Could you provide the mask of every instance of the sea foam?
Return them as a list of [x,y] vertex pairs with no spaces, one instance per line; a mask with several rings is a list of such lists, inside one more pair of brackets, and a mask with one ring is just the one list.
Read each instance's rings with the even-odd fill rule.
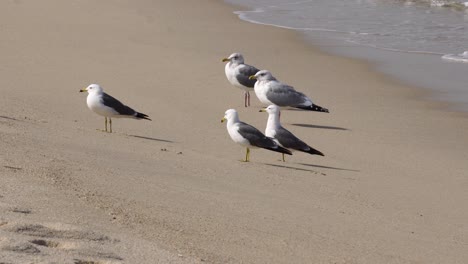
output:
[[460,54],[449,54],[442,56],[442,60],[443,59],[456,62],[461,62],[468,63],[468,51],[466,51]]

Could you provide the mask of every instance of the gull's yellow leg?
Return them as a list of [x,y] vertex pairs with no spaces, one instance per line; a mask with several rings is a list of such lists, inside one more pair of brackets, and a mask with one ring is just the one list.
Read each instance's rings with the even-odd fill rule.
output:
[[102,132],[107,132],[107,117],[105,117],[105,130],[99,129],[95,129]]
[[109,119],[110,129],[110,133],[112,133],[112,121],[110,117]]
[[245,162],[249,162],[250,154],[250,149],[248,148],[246,148],[246,155]]
[[282,159],[284,163],[285,161],[285,155],[286,154],[282,153]]

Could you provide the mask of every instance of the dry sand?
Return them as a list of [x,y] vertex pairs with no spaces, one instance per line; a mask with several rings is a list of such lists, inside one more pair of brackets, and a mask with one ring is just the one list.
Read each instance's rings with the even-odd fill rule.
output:
[[[401,85],[373,72],[365,63],[323,54],[305,44],[294,32],[242,22],[232,13],[233,8],[214,0],[185,1],[177,0],[116,1],[6,0],[0,2],[0,150],[0,263],[409,263],[468,263],[468,257],[468,135],[468,122],[465,115],[447,111],[442,104],[426,101],[422,91]],[[252,95],[252,108],[243,108],[243,92],[227,84],[221,59],[235,51],[243,52],[247,63],[271,70],[280,79],[313,97],[318,104],[330,109],[330,114],[283,110],[282,124],[314,147],[325,153],[325,158],[297,152],[284,163],[280,161],[281,155],[263,150],[253,150],[250,163],[240,162],[245,150],[233,143],[220,120],[227,108],[238,108],[241,119],[263,130],[267,114],[258,112],[262,104]],[[103,118],[86,109],[85,95],[77,92],[90,83],[100,83],[107,92],[152,118],[153,122],[114,118],[114,134],[95,131],[103,128]],[[233,36],[243,36],[247,43],[239,43]]]

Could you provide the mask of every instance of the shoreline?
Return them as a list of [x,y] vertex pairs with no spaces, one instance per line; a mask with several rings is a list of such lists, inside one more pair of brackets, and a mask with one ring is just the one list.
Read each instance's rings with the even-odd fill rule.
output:
[[[7,261],[24,261],[72,263],[77,260],[107,263],[311,263],[441,263],[463,263],[468,257],[468,211],[459,209],[465,204],[468,138],[466,116],[453,112],[440,110],[441,104],[420,100],[421,91],[397,83],[386,76],[374,72],[365,62],[324,53],[302,40],[296,32],[252,24],[239,20],[232,6],[218,0],[207,0],[195,3],[183,1],[83,1],[73,5],[57,0],[3,2],[0,9],[0,23],[4,23],[7,41],[0,44],[0,53],[8,66],[0,68],[0,85],[5,91],[0,99],[0,147],[3,151],[0,167],[4,183],[0,188],[0,259]],[[237,108],[241,119],[263,131],[267,117],[258,111],[262,106],[253,94],[251,108],[243,108],[243,93],[227,83],[221,59],[233,52],[243,52],[247,63],[270,70],[281,80],[310,96],[320,105],[330,109],[330,114],[284,110],[282,124],[307,143],[325,153],[325,158],[296,153],[284,163],[278,154],[262,150],[252,150],[250,163],[239,162],[246,151],[229,140],[225,125],[219,122],[227,108]],[[87,109],[85,96],[77,91],[90,83],[100,83],[105,91],[152,118],[152,122],[124,119],[114,119],[113,134],[99,132],[104,119]],[[233,33],[249,40],[244,43],[233,41]],[[35,232],[19,232],[24,224]],[[37,237],[50,229],[47,237]]]
[[[302,36],[302,39],[322,52],[332,55],[354,59],[368,63],[375,72],[388,76],[403,86],[415,87],[428,90],[432,94],[424,99],[439,102],[451,104],[446,110],[468,113],[468,95],[464,90],[464,85],[459,83],[468,81],[460,77],[454,79],[454,76],[462,76],[466,70],[466,63],[458,63],[452,62],[442,59],[443,53],[402,51],[349,43],[345,44],[344,40],[337,40],[332,37],[320,37],[320,31],[313,34],[309,31],[278,24],[263,22],[254,18],[249,17],[248,13],[253,12],[255,13],[258,8],[249,7],[236,4],[241,8],[233,12],[240,20],[259,25],[275,27],[281,29],[291,30]],[[426,72],[434,73],[437,77],[433,77]],[[331,30],[330,34],[334,34]]]

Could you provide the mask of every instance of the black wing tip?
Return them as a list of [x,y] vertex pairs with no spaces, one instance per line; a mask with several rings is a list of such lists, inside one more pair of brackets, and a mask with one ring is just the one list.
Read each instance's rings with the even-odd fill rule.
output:
[[290,150],[286,149],[283,148],[283,150],[286,152],[281,152],[288,155],[292,155],[292,152]]
[[313,111],[317,111],[320,112],[329,113],[329,110],[326,108],[324,108],[320,106],[314,104],[311,106],[311,110]]
[[311,106],[303,107],[297,107],[297,108],[310,111],[314,111],[326,113],[329,113],[329,110],[326,108],[313,104]]
[[292,155],[292,152],[289,150],[278,145],[274,146],[257,146],[268,150],[269,150],[285,154],[290,155]]
[[151,121],[152,121],[149,117],[148,115],[141,113],[137,112],[136,117],[136,118],[141,119],[145,119]]
[[325,156],[323,153],[317,150],[310,147],[308,148],[311,148],[307,151],[306,152],[313,155]]
[[292,155],[292,152],[289,150],[280,146],[277,146],[276,150],[275,148],[274,150],[281,153],[289,155]]

